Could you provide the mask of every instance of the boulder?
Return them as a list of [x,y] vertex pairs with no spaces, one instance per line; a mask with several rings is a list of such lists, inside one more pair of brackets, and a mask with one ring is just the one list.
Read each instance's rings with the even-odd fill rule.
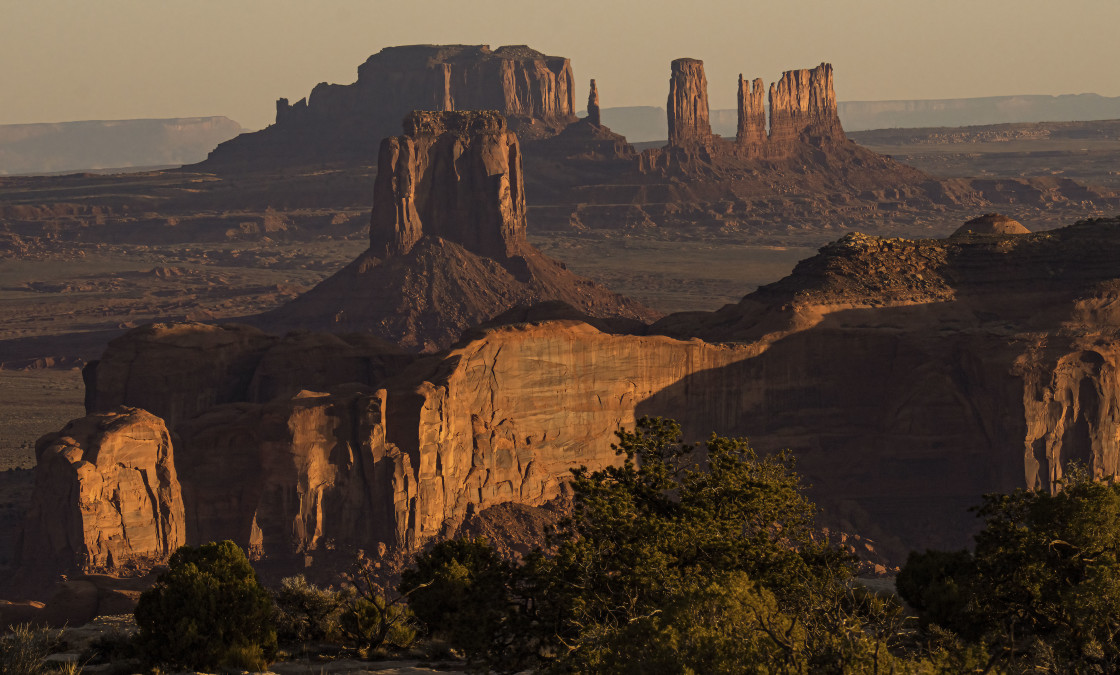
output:
[[1007,216],[996,213],[988,213],[968,221],[952,233],[949,237],[957,237],[973,235],[1004,235],[1029,234],[1030,230],[1017,221]]
[[170,435],[163,421],[146,411],[122,406],[108,412],[92,414],[69,423],[63,430],[40,438],[36,445],[37,460],[35,486],[26,523],[21,564],[26,567],[40,563],[64,570],[112,569],[134,563],[144,565],[164,559],[185,542],[183,503],[175,466]]

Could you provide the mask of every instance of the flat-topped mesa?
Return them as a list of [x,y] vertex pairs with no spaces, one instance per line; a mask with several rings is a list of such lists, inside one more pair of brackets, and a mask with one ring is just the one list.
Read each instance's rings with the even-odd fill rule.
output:
[[413,111],[403,121],[405,134],[384,139],[380,147],[370,230],[371,253],[381,257],[407,254],[424,235],[455,242],[473,253],[501,260],[518,255],[525,245],[526,214],[520,145],[515,134],[508,130],[505,118],[496,111],[460,112]]
[[687,145],[711,143],[712,138],[707,91],[707,84],[702,60],[689,58],[681,58],[673,61],[671,65],[670,89],[667,102],[668,136],[669,145],[678,147]]
[[258,132],[247,133],[218,146],[207,161],[215,165],[259,163],[353,160],[371,161],[381,138],[398,133],[400,120],[412,110],[497,110],[507,117],[510,127],[523,139],[553,137],[575,120],[575,82],[568,58],[549,56],[523,45],[505,46],[492,50],[486,45],[411,45],[383,48],[357,68],[357,80],[351,84],[316,84],[308,97],[292,102],[280,98],[276,105],[276,123]]
[[587,107],[587,122],[596,126],[601,126],[601,117],[598,92],[595,79],[591,79]]
[[769,139],[771,143],[783,144],[808,139],[826,139],[843,140],[845,136],[839,120],[833,82],[833,70],[831,64],[822,63],[817,68],[786,71],[777,83],[771,84],[769,92],[770,114],[770,130]]
[[766,114],[763,102],[764,82],[761,78],[757,78],[751,83],[740,74],[739,79],[738,102],[738,120],[736,142],[738,146],[758,146],[763,144],[767,141]]

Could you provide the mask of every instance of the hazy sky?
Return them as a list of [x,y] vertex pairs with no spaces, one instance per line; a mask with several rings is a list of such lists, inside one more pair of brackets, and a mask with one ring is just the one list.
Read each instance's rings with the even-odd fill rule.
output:
[[1095,92],[1107,96],[1120,96],[1120,0],[692,0],[503,0],[306,0],[0,0],[0,123],[217,115],[226,115],[253,129],[272,122],[277,97],[303,98],[317,82],[351,83],[361,62],[385,46],[420,43],[527,44],[545,53],[570,57],[578,84],[577,103],[585,101],[587,79],[597,78],[602,106],[664,105],[670,60],[684,55],[705,60],[712,108],[733,108],[737,74],[774,81],[783,70],[834,63],[839,100],[869,100]]

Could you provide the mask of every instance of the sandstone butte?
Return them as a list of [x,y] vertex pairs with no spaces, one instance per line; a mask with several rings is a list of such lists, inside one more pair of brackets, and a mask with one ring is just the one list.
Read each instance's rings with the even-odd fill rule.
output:
[[[170,421],[188,543],[229,537],[270,561],[325,560],[346,546],[407,552],[453,531],[470,515],[505,502],[540,505],[560,494],[571,466],[601,467],[618,460],[610,448],[614,430],[645,414],[678,418],[692,440],[716,433],[748,436],[762,452],[791,447],[829,524],[870,537],[897,561],[909,548],[963,546],[975,520],[966,510],[985,492],[1023,487],[1052,490],[1071,461],[1083,462],[1099,477],[1117,473],[1120,274],[1120,220],[1097,220],[1038,234],[959,236],[941,240],[882,239],[852,233],[799,264],[790,276],[717,311],[674,314],[631,334],[608,334],[578,319],[547,319],[557,311],[519,310],[469,334],[449,351],[392,362],[333,337],[272,338],[248,326],[156,325],[136,329],[111,343],[102,360],[88,367],[90,413],[131,404]],[[334,346],[359,362],[382,364],[345,372],[327,347],[300,352],[299,374],[277,385],[277,361],[268,355],[294,339]],[[159,368],[193,373],[192,377],[158,379]],[[42,467],[38,490],[58,490]]]
[[307,293],[259,319],[261,326],[282,331],[293,328],[368,332],[414,351],[432,351],[449,346],[462,332],[515,306],[553,300],[564,301],[582,312],[623,328],[656,318],[660,314],[574,274],[533,247],[526,239],[526,208],[520,143],[497,112],[415,112],[404,118],[404,135],[385,138],[380,147],[370,228],[370,248],[354,262]]
[[569,58],[547,56],[526,46],[504,46],[492,51],[487,45],[411,45],[384,48],[358,67],[357,81],[348,85],[319,83],[307,98],[292,104],[285,97],[277,100],[275,124],[259,132],[244,134],[218,146],[202,166],[219,170],[278,161],[290,164],[324,161],[368,161],[376,154],[378,141],[397,132],[402,118],[413,110],[441,111],[496,110],[508,118],[519,136],[531,138],[552,136],[576,119],[574,107],[575,86]]
[[414,45],[384,48],[359,67],[357,81],[347,85],[320,83],[307,98],[294,103],[279,99],[275,124],[224,143],[192,170],[242,175],[315,166],[318,185],[298,194],[259,193],[252,197],[269,206],[321,204],[329,209],[361,192],[341,172],[321,174],[322,167],[368,167],[377,154],[377,140],[396,133],[401,119],[413,110],[442,111],[498,110],[520,138],[527,169],[525,190],[534,208],[534,227],[541,230],[636,230],[743,232],[757,236],[788,234],[788,226],[811,231],[873,228],[882,232],[933,230],[929,214],[949,210],[970,214],[1004,204],[1071,211],[1070,219],[1118,205],[1120,199],[1111,191],[1088,187],[1070,179],[1030,178],[1004,180],[938,179],[870,151],[848,140],[839,122],[831,65],[786,71],[767,87],[763,80],[738,78],[738,131],[732,140],[711,133],[706,78],[700,59],[678,59],[671,64],[667,113],[669,144],[639,152],[623,137],[600,123],[598,86],[588,92],[588,117],[576,119],[574,79],[569,59],[546,55],[525,46]]

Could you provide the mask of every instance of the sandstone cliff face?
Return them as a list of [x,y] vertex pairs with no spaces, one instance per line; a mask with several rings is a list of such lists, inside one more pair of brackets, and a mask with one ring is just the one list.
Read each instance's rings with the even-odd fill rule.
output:
[[707,91],[707,83],[701,59],[682,58],[672,61],[669,93],[667,103],[669,146],[685,146],[698,143],[702,144],[710,142],[712,137],[709,119],[709,109]]
[[[526,239],[524,182],[520,144],[501,116],[491,111],[430,113],[417,110],[405,119],[405,134],[382,142],[370,230],[371,248],[357,260],[298,299],[260,318],[260,324],[273,329],[303,328],[338,331],[366,331],[413,351],[434,351],[451,345],[463,331],[515,306],[560,299],[591,316],[651,320],[657,313],[573,274],[532,247]],[[604,135],[610,132],[581,121],[568,127]]]
[[1116,474],[1118,460],[1120,329],[1120,221],[1089,222],[1040,234],[908,240],[849,235],[800,264],[792,275],[718,311],[671,315],[650,328],[661,335],[607,334],[579,321],[547,319],[529,311],[506,314],[508,322],[473,332],[454,349],[419,361],[375,385],[380,391],[359,388],[215,407],[176,427],[184,440],[175,453],[183,482],[189,538],[230,537],[269,556],[319,551],[331,540],[409,550],[454,531],[471,513],[508,501],[538,506],[559,495],[571,466],[601,467],[618,460],[610,450],[614,430],[645,414],[679,419],[691,441],[715,433],[747,436],[761,452],[792,448],[829,524],[874,537],[890,556],[925,546],[962,546],[976,521],[967,510],[986,492],[1025,486],[1052,490],[1071,459],[1085,462],[1097,477]]
[[358,67],[358,80],[351,85],[318,84],[307,98],[291,104],[284,98],[277,102],[276,124],[260,132],[245,134],[218,147],[206,162],[209,167],[251,164],[281,158],[288,163],[329,160],[373,160],[379,140],[397,132],[401,119],[412,110],[442,111],[495,110],[508,117],[518,133],[527,138],[550,137],[574,121],[574,79],[568,58],[548,56],[524,46],[504,46],[492,51],[487,45],[413,45],[385,48]]
[[[231,539],[258,554],[278,559],[343,545],[375,549],[378,543],[399,547],[414,540],[411,527],[416,506],[417,489],[411,457],[385,442],[385,393],[352,387],[331,393],[305,392],[264,405],[243,403],[216,407],[181,426],[180,467],[186,511],[188,540],[195,542]],[[231,483],[231,474],[240,477]]]
[[767,141],[766,112],[763,106],[763,92],[764,84],[761,79],[755,79],[752,84],[740,74],[739,79],[738,104],[738,118],[736,142],[739,146],[760,146]]
[[507,130],[505,119],[497,113],[435,113],[413,112],[404,119],[405,135],[382,140],[370,230],[371,252],[380,257],[403,255],[423,236],[442,237],[480,255],[503,260],[517,255],[525,244],[525,201],[520,148],[516,136]]
[[785,144],[793,142],[804,136],[837,141],[845,140],[837,111],[837,105],[833,82],[833,70],[831,64],[823,63],[811,70],[786,71],[776,84],[771,84],[769,96],[771,125],[769,139],[772,143]]
[[162,420],[137,408],[122,407],[109,412],[92,415],[72,421],[62,431],[41,437],[36,445],[36,482],[24,535],[22,562],[25,566],[44,565],[68,570],[117,567],[135,561],[147,563],[164,559],[185,542],[183,502],[175,466],[170,435]]

